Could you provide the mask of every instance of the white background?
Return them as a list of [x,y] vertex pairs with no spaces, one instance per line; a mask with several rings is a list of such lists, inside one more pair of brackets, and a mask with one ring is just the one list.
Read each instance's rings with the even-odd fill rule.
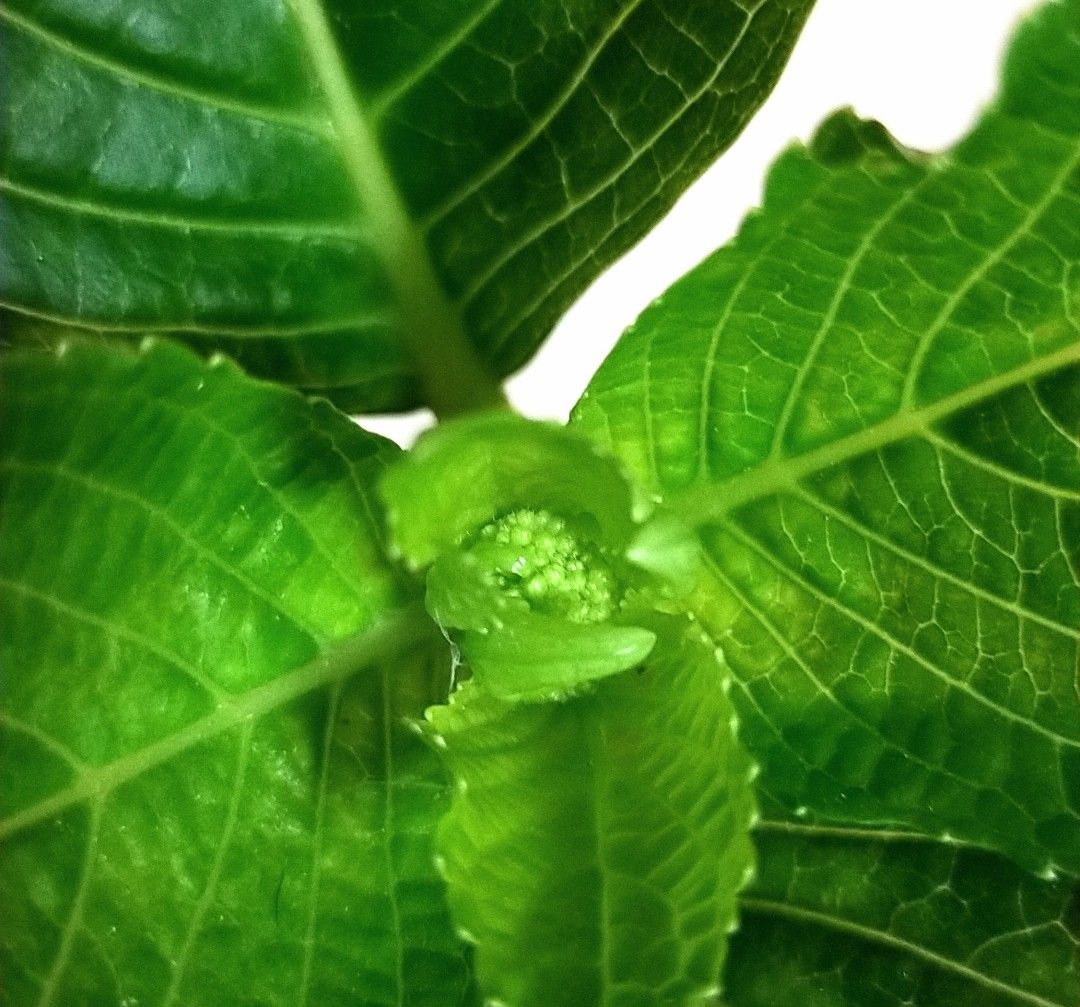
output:
[[[529,417],[563,420],[618,337],[648,303],[714,249],[730,239],[747,211],[758,204],[767,168],[793,139],[807,139],[821,120],[838,107],[851,106],[863,117],[880,119],[903,144],[927,150],[942,150],[962,135],[996,90],[1001,55],[1016,21],[1039,4],[1033,0],[818,0],[779,84],[736,143],[683,196],[666,218],[633,250],[599,278],[567,314],[532,363],[508,382],[507,390],[514,407]],[[407,445],[432,421],[428,412],[393,417],[364,417],[362,424]]]

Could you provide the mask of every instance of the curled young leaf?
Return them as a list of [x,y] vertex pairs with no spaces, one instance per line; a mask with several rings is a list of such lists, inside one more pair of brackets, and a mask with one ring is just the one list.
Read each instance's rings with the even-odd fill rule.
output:
[[586,440],[550,424],[532,423],[508,413],[489,413],[458,420],[425,434],[406,458],[387,473],[382,484],[393,542],[408,564],[417,569],[427,566],[441,553],[494,519],[517,509],[546,510],[563,518],[611,548],[624,549],[635,531],[635,518],[641,518],[649,507],[624,476],[621,466]]
[[752,874],[753,766],[736,739],[736,722],[726,692],[726,673],[699,627],[674,609],[692,585],[697,562],[694,542],[671,517],[654,510],[611,458],[564,430],[500,414],[450,424],[430,434],[383,479],[383,492],[396,544],[412,566],[427,569],[427,608],[457,645],[470,674],[444,704],[428,710],[427,727],[458,784],[436,841],[455,924],[476,947],[477,976],[489,1001],[521,1007],[596,1004],[654,1005],[712,1001],[717,993],[738,892]]
[[483,992],[492,1000],[521,1007],[580,1007],[587,1004],[660,1005],[714,1003],[720,987],[728,934],[735,929],[737,894],[754,873],[749,828],[756,815],[751,783],[755,770],[736,738],[736,725],[713,649],[685,617],[655,614],[641,616],[656,638],[655,648],[636,671],[606,678],[592,690],[562,702],[506,703],[470,681],[428,715],[459,788],[438,830],[436,845],[454,919],[464,937],[476,943],[475,966]]
[[678,567],[681,580],[688,536],[664,517],[657,533],[648,532],[651,505],[624,476],[618,464],[582,440],[554,426],[531,423],[507,414],[490,414],[445,426],[423,438],[415,451],[385,477],[383,487],[396,546],[412,567],[429,567],[427,601],[429,612],[453,637],[469,667],[487,690],[506,700],[558,698],[640,663],[651,651],[656,634],[636,624],[628,613],[643,594],[661,595]]

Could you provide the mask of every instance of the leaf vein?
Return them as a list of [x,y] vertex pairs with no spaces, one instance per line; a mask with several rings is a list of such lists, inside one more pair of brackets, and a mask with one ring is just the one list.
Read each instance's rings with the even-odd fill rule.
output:
[[212,903],[222,876],[224,860],[238,822],[240,798],[243,788],[254,725],[251,719],[243,724],[238,750],[236,766],[224,823],[216,846],[208,879],[193,912],[178,955],[173,965],[172,977],[160,1007],[168,1007],[178,996],[190,955],[206,914]]
[[395,808],[393,787],[389,785],[394,778],[393,715],[391,700],[391,683],[387,668],[381,670],[382,684],[382,741],[386,783],[384,789],[383,826],[381,834],[387,880],[387,888],[394,944],[396,1007],[404,1007],[407,991],[404,955],[405,946],[398,889],[398,882],[392,846],[395,824]]
[[935,577],[946,581],[974,596],[981,598],[1023,619],[1029,619],[1057,632],[1080,640],[1080,628],[1069,626],[995,594],[971,582],[966,581],[925,557],[909,551],[891,539],[875,531],[862,521],[856,520],[853,516],[830,505],[822,498],[808,491],[802,486],[792,487],[791,492],[824,515],[845,525],[853,531]]
[[[689,112],[698,101],[706,95],[726,68],[728,62],[746,36],[763,4],[763,0],[747,11],[743,26],[732,42],[727,52],[707,81],[685,101],[682,107],[652,136],[627,159],[612,172],[591,186],[577,198],[567,200],[566,204],[553,215],[533,224],[524,234],[503,249],[472,276],[467,286],[455,295],[455,304],[462,305],[471,303],[494,279],[503,268],[545,234],[616,184],[626,171],[652,150],[654,145]],[[562,279],[574,271],[576,263],[562,273]]]
[[335,226],[319,220],[235,219],[191,216],[168,210],[138,209],[66,196],[59,192],[28,185],[0,176],[0,190],[22,199],[49,206],[69,214],[98,217],[125,226],[131,224],[190,232],[195,231],[218,232],[239,237],[262,235],[311,241],[333,240],[361,244],[360,221]]
[[91,806],[86,845],[78,883],[67,919],[62,930],[58,947],[47,976],[38,1003],[38,1007],[50,1007],[56,998],[61,980],[69,962],[78,930],[81,923],[91,882],[103,815],[104,800],[100,799]]
[[314,627],[308,626],[299,618],[282,608],[280,602],[239,570],[225,562],[217,553],[195,538],[162,507],[133,493],[70,469],[58,462],[30,462],[12,457],[3,460],[0,467],[57,476],[82,486],[86,489],[132,505],[159,521],[187,546],[251,594],[264,602],[275,612],[305,634],[315,644],[323,641],[323,633]]
[[1064,1004],[1054,1002],[985,974],[967,964],[948,957],[925,947],[868,924],[845,919],[835,915],[787,903],[752,897],[741,899],[740,904],[743,912],[781,917],[797,923],[819,926],[855,937],[868,942],[910,955],[938,968],[955,974],[980,986],[1034,1007],[1068,1007]]
[[234,698],[226,698],[212,710],[171,734],[104,765],[91,768],[73,783],[31,806],[0,820],[0,840],[20,832],[71,806],[105,795],[176,756],[235,727],[246,719],[256,719],[296,699],[351,675],[384,657],[403,652],[422,644],[431,628],[428,618],[418,604],[400,610],[346,639],[335,643],[314,659]]
[[27,16],[0,4],[0,18],[47,46],[123,81],[164,94],[175,99],[196,103],[217,111],[263,121],[270,124],[327,138],[331,135],[327,126],[313,115],[291,114],[283,110],[247,103],[215,93],[187,87],[169,79],[128,66],[113,58],[94,51],[50,29],[46,28]]
[[1073,490],[1027,476],[999,464],[981,455],[967,449],[952,439],[933,431],[928,430],[925,435],[927,439],[939,452],[952,455],[971,466],[988,472],[1015,486],[1021,486],[1047,496],[1064,500],[1080,501],[1080,489]]
[[1043,356],[1030,360],[1011,370],[994,375],[917,409],[894,413],[878,422],[817,448],[795,455],[756,465],[713,485],[693,488],[670,499],[668,503],[688,520],[698,524],[722,518],[737,508],[775,493],[794,484],[810,475],[915,436],[925,436],[930,425],[1010,389],[1080,361],[1080,344],[1079,340]]
[[796,584],[823,604],[833,609],[867,632],[877,637],[896,651],[903,654],[951,687],[958,689],[1004,718],[1046,737],[1057,747],[1080,748],[1080,741],[1069,738],[1033,720],[1002,706],[963,681],[955,678],[946,671],[927,659],[911,646],[903,643],[860,613],[832,597],[798,573],[783,559],[734,522],[726,522],[723,527],[773,566],[777,573]]
[[116,639],[125,640],[157,657],[195,683],[216,699],[220,699],[225,693],[219,686],[204,675],[192,664],[170,649],[161,646],[150,638],[126,625],[91,612],[83,607],[61,599],[50,593],[41,591],[21,581],[0,577],[0,587],[9,589],[50,607],[63,615],[96,627]]
[[179,320],[165,325],[155,322],[140,323],[136,322],[124,323],[106,322],[43,311],[31,306],[0,300],[0,308],[53,324],[98,333],[114,333],[132,335],[161,335],[173,337],[205,336],[209,338],[242,341],[257,338],[271,338],[292,339],[299,336],[326,334],[354,328],[362,330],[388,325],[391,320],[387,317],[364,315],[345,316],[336,320],[320,320],[288,326],[253,327],[242,323],[235,325],[202,324],[186,320]]
[[1080,145],[1075,145],[1060,171],[1050,180],[1046,193],[1029,210],[1010,234],[990,252],[951,294],[920,339],[908,369],[908,375],[901,394],[901,408],[908,406],[913,402],[917,383],[936,336],[956,310],[963,299],[979,281],[987,276],[994,266],[1001,262],[1017,242],[1032,231],[1038,221],[1050,208],[1057,197],[1063,193],[1065,184],[1080,163]]
[[848,259],[835,291],[809,344],[804,358],[795,375],[786,395],[775,426],[768,458],[773,459],[780,457],[787,432],[795,409],[799,403],[802,391],[844,301],[853,284],[856,273],[882,233],[920,193],[921,187],[929,182],[931,176],[925,175],[916,186],[902,190],[887,209],[861,238],[854,251]]
[[596,60],[634,12],[641,7],[645,0],[631,0],[605,30],[566,85],[546,111],[535,119],[525,134],[504,151],[502,155],[478,175],[457,190],[446,196],[442,202],[426,214],[419,224],[422,230],[430,231],[436,223],[447,216],[496,176],[505,168],[537,138],[541,135],[571,98],[585,79]]
[[339,680],[333,684],[327,705],[326,724],[322,741],[314,823],[312,834],[312,864],[307,919],[303,944],[301,981],[297,1000],[299,1007],[307,1004],[310,993],[315,956],[319,892],[322,867],[322,850],[325,832],[326,800],[331,762],[333,757],[332,746],[343,682]]
[[73,770],[78,774],[83,772],[89,767],[71,749],[54,737],[36,726],[25,721],[4,710],[0,710],[0,723],[7,728],[23,734],[35,741],[65,762]]
[[368,105],[369,113],[377,122],[385,117],[388,110],[451,54],[502,4],[504,0],[487,0],[466,16],[455,30],[439,41],[438,45],[413,67],[408,69],[396,80],[370,98]]
[[766,834],[771,833],[804,837],[811,839],[836,839],[889,844],[894,843],[926,844],[943,845],[951,848],[977,850],[982,852],[984,848],[958,840],[950,836],[935,836],[928,833],[900,829],[851,826],[836,823],[820,824],[809,822],[793,822],[781,819],[760,818],[754,825],[754,831]]
[[[709,569],[767,632],[790,660],[798,666],[823,697],[844,715],[850,717],[879,739],[886,748],[896,751],[915,762],[931,773],[940,773],[967,787],[971,786],[970,782],[942,767],[933,765],[909,753],[883,734],[879,725],[867,720],[859,712],[844,705],[819,677],[809,663],[800,656],[797,650],[759,606],[749,599],[712,557],[706,553],[706,562]],[[805,765],[820,772],[825,772],[824,767],[811,765],[802,760]]]

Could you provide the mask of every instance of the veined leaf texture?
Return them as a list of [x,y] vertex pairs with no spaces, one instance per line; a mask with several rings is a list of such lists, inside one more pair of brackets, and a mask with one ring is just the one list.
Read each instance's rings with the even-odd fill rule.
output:
[[516,0],[415,3],[339,0],[244,0],[227,4],[6,0],[0,11],[6,67],[0,166],[0,226],[4,233],[0,299],[10,310],[7,326],[40,335],[54,322],[122,334],[168,333],[204,350],[228,351],[253,372],[328,396],[350,411],[384,411],[426,404],[450,411],[526,361],[583,287],[654,224],[687,184],[733,140],[772,87],[811,6],[811,0],[726,0],[702,5],[653,0]]

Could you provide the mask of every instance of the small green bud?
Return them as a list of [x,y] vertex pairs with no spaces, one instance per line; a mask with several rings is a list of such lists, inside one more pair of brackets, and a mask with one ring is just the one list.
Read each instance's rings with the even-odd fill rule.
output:
[[558,616],[577,623],[593,623],[608,620],[618,607],[616,584],[610,565],[595,546],[580,540],[570,529],[565,520],[545,510],[520,509],[510,512],[484,526],[464,548],[483,552],[490,565],[487,576],[490,582],[506,594],[526,600],[534,611]]

